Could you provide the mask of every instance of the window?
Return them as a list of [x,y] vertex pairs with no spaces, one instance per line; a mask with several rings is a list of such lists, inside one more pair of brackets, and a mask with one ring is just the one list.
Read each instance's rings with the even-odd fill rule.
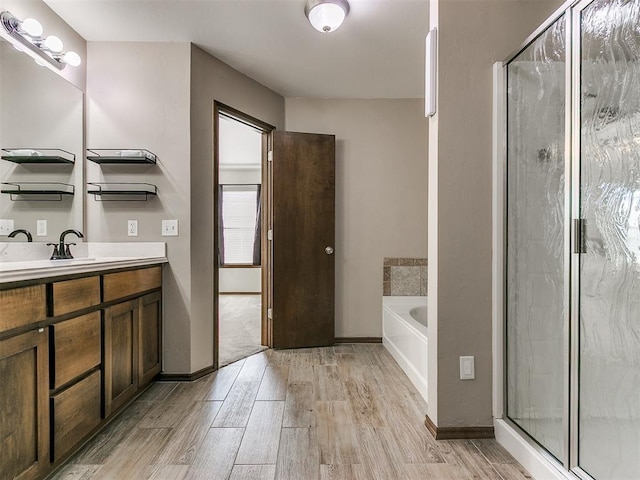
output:
[[221,266],[236,265],[260,265],[260,185],[233,185],[225,184],[220,186],[219,206],[221,210],[220,227],[221,234],[220,251]]

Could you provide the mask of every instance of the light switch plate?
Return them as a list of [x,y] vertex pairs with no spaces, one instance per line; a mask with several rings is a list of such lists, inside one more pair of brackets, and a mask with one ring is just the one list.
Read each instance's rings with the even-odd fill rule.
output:
[[459,356],[460,366],[460,380],[471,380],[475,379],[474,356]]
[[12,219],[0,219],[0,236],[6,236],[10,234],[14,229],[14,220]]
[[128,220],[127,226],[127,230],[128,236],[133,237],[137,237],[138,235],[138,220]]
[[36,236],[47,236],[47,220],[37,220],[37,223]]
[[162,220],[162,236],[178,236],[178,220]]

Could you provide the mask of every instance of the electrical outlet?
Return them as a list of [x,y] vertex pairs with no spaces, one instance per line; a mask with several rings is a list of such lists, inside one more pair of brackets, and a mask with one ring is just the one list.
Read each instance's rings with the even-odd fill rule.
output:
[[178,220],[162,220],[162,236],[178,236]]
[[460,380],[471,380],[475,379],[474,356],[459,356],[460,368]]
[[37,223],[36,236],[47,236],[47,220],[37,220]]
[[138,220],[128,220],[127,228],[128,236],[133,237],[137,237],[138,235]]
[[14,229],[14,220],[12,219],[0,219],[0,236],[6,236],[10,234]]

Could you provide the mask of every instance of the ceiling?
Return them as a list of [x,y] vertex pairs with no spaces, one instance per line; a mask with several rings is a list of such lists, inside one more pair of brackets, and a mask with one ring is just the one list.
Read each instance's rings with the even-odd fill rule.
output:
[[241,72],[286,97],[363,98],[422,98],[424,89],[424,39],[428,29],[428,0],[349,0],[351,10],[343,25],[335,32],[323,34],[313,29],[304,15],[305,0],[44,0],[52,9],[88,41],[192,42]]

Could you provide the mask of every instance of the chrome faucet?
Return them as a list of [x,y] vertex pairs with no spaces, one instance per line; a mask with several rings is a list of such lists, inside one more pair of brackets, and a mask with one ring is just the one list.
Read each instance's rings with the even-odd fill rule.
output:
[[74,258],[73,257],[70,250],[70,245],[76,245],[73,243],[65,244],[65,239],[66,235],[70,234],[74,234],[79,238],[84,238],[83,234],[77,230],[69,229],[62,232],[60,236],[59,245],[52,243],[47,244],[50,246],[55,246],[50,260],[70,259]]
[[8,237],[12,238],[16,237],[20,233],[24,234],[27,238],[27,242],[32,242],[32,236],[30,232],[28,230],[24,229],[16,229],[9,234]]

